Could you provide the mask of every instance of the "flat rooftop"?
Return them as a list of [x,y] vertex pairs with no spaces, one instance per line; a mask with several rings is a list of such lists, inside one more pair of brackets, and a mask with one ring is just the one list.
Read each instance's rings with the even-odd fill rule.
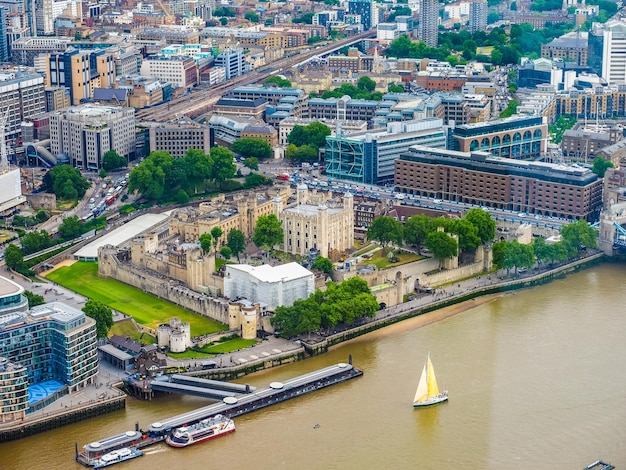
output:
[[24,288],[10,280],[4,277],[0,276],[0,297],[10,296],[19,294],[24,292]]
[[166,220],[169,216],[170,212],[158,214],[148,214],[142,215],[130,221],[117,229],[113,230],[83,247],[75,253],[75,257],[79,259],[97,259],[98,250],[101,246],[108,245],[118,246],[134,238],[141,233]]

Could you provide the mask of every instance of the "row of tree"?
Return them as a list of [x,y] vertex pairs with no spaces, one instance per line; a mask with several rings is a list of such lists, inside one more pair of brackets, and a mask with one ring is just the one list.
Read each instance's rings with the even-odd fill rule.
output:
[[88,179],[84,178],[79,170],[69,165],[57,165],[45,174],[42,183],[42,191],[55,194],[60,200],[76,200],[82,198],[91,184]]
[[597,232],[583,219],[562,228],[561,233],[561,240],[555,243],[547,243],[545,239],[539,237],[534,239],[532,244],[521,244],[516,240],[511,242],[500,241],[493,244],[493,262],[498,268],[507,270],[523,268],[532,268],[536,262],[551,264],[557,262],[564,262],[579,255],[588,248],[597,248]]
[[[400,246],[404,243],[416,246],[420,254],[423,244],[431,251],[434,257],[440,260],[457,256],[458,250],[465,251],[472,250],[494,239],[496,224],[489,213],[481,209],[476,208],[469,210],[465,217],[460,219],[434,218],[421,214],[410,217],[404,225],[394,218],[387,216],[382,216],[374,219],[366,234],[367,240],[376,240],[384,247],[391,243]],[[450,232],[458,236],[458,241],[449,235]],[[438,227],[443,227],[444,232],[439,231]]]
[[325,291],[318,290],[306,299],[296,300],[291,307],[277,306],[274,316],[270,320],[274,328],[282,336],[287,338],[320,330],[330,330],[341,324],[352,325],[360,319],[374,317],[379,306],[375,296],[371,294],[366,282],[356,276],[340,283],[328,282]]
[[199,186],[203,189],[207,181],[213,182],[219,189],[226,180],[235,177],[236,171],[232,152],[222,147],[213,147],[208,155],[197,149],[188,149],[184,157],[175,159],[166,151],[154,151],[130,172],[129,191],[138,191],[146,198],[159,200],[170,199],[176,196],[177,192],[182,192],[186,195],[197,192]]

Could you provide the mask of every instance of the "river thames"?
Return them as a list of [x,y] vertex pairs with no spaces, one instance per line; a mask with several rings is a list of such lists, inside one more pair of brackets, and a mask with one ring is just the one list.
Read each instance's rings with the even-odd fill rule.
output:
[[[339,362],[346,362],[351,353],[354,365],[364,371],[364,376],[236,419],[237,432],[206,443],[178,450],[162,444],[146,449],[144,457],[114,466],[118,469],[247,469],[437,469],[580,469],[601,458],[621,468],[626,464],[626,290],[626,264],[613,264],[596,267],[533,289],[466,303],[460,314],[423,326],[424,318],[411,319],[341,345],[328,354],[243,378],[240,382],[260,387]],[[84,468],[74,461],[74,442],[82,445],[133,428],[137,421],[144,430],[151,422],[208,404],[204,399],[172,396],[149,403],[129,398],[125,410],[17,441],[0,444],[0,470],[61,470]],[[413,409],[412,400],[424,361],[429,351],[441,386],[449,391],[450,401],[432,408]]]

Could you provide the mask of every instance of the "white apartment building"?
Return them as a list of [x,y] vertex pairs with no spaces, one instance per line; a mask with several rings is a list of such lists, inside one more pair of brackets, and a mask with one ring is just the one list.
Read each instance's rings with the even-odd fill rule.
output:
[[55,156],[66,154],[70,159],[72,165],[82,169],[96,170],[102,167],[102,160],[106,152],[112,149],[116,151],[120,156],[127,157],[134,155],[135,149],[135,109],[131,108],[86,104],[55,112],[50,115],[50,127],[51,151]]
[[158,56],[151,56],[142,61],[140,72],[142,76],[148,77],[171,83],[175,87],[180,87],[184,88],[193,86],[198,83],[198,68],[196,63],[192,58],[179,56],[168,57]]

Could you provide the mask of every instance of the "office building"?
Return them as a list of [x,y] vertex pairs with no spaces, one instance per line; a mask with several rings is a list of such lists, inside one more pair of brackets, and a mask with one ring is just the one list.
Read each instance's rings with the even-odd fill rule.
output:
[[542,117],[526,116],[513,116],[513,117],[457,126],[451,131],[455,149],[464,152],[476,151],[480,150],[488,152],[495,156],[519,159],[537,158],[544,154],[547,148],[548,128]]
[[53,87],[61,86],[69,89],[71,105],[77,105],[86,100],[93,99],[93,89],[98,88],[105,88],[112,87],[115,82],[115,65],[113,55],[102,50],[90,51],[83,51],[71,48],[65,52],[56,52],[49,55],[47,64],[46,85]]
[[604,24],[594,22],[588,36],[588,64],[595,73],[601,76],[609,83],[622,84],[626,83],[626,23],[621,20],[611,20]]
[[469,4],[469,15],[468,30],[472,33],[480,31],[485,31],[487,27],[488,7],[487,0],[471,0]]
[[438,43],[438,31],[439,9],[439,4],[437,0],[421,0],[420,5],[418,33],[419,39],[431,47],[437,47]]
[[197,63],[191,57],[177,56],[158,56],[150,56],[142,61],[140,70],[140,74],[145,77],[156,79],[170,83],[175,87],[187,88],[195,86],[199,79]]
[[44,54],[61,53],[65,51],[71,41],[71,38],[53,37],[21,37],[14,40],[11,45],[11,53],[12,61],[19,65],[33,66],[35,58],[40,55]]
[[98,369],[96,330],[96,322],[82,312],[64,304],[56,302],[38,306],[30,310],[22,287],[5,278],[0,278],[0,423],[24,418],[27,413],[37,405],[36,397],[29,401],[28,387],[46,381],[57,381],[62,393],[77,391],[79,387],[92,383]]
[[232,49],[228,48],[220,52],[215,59],[215,66],[225,68],[226,80],[244,75],[244,58],[243,49]]
[[44,91],[44,79],[40,74],[12,69],[0,70],[0,116],[8,109],[8,120],[5,126],[5,139],[9,158],[13,159],[15,148],[21,137],[21,122],[46,111],[46,105]]
[[418,195],[457,201],[489,207],[562,218],[596,220],[602,206],[602,180],[587,168],[534,161],[524,161],[492,156],[488,152],[480,151],[463,152],[414,146],[395,161],[395,188],[400,191]]
[[326,137],[325,156],[325,171],[329,176],[334,178],[368,184],[386,184],[393,183],[394,169],[394,162],[402,152],[407,151],[410,146],[419,144],[441,148],[446,148],[446,137],[442,119],[429,118],[424,120],[393,123],[388,123],[386,129],[372,130],[361,133],[354,133],[348,136],[341,134]]
[[586,66],[588,58],[588,42],[589,32],[574,31],[563,35],[553,40],[550,43],[541,45],[541,57],[551,59],[561,59],[573,62],[581,66]]
[[108,150],[115,150],[120,156],[131,159],[135,156],[135,116],[133,108],[87,104],[51,113],[50,122],[51,152],[56,156],[64,154],[69,157],[72,165],[78,168],[86,170],[96,170],[101,168],[104,155]]
[[150,152],[155,151],[166,151],[175,158],[184,157],[188,149],[197,149],[206,154],[210,154],[210,128],[196,123],[192,121],[184,122],[160,124],[149,129]]

